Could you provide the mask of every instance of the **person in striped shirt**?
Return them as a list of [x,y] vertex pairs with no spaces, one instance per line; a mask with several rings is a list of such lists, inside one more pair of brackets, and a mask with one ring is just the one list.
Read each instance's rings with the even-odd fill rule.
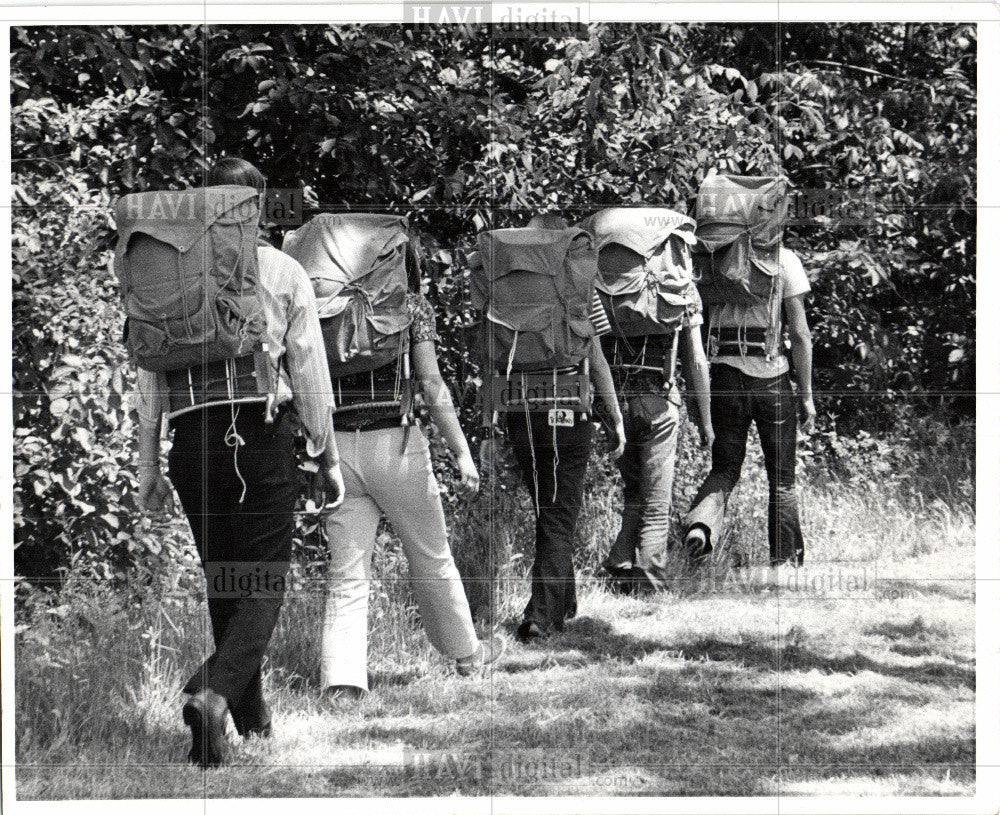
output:
[[[268,379],[267,393],[244,387],[243,360],[206,365],[181,373],[181,383],[221,375],[227,382],[218,397],[197,403],[193,386],[189,394],[178,388],[176,372],[157,374],[138,367],[139,461],[139,501],[146,511],[159,512],[172,507],[171,481],[189,523],[205,571],[215,651],[186,684],[184,692],[192,694],[182,713],[193,734],[189,760],[205,767],[223,763],[227,710],[241,736],[269,736],[272,722],[262,692],[261,665],[282,605],[291,552],[297,477],[290,410],[293,406],[305,435],[308,455],[320,459],[334,507],[343,500],[344,490],[332,420],[333,393],[312,287],[304,270],[296,261],[269,245],[258,245],[260,295],[266,312],[266,344],[256,363],[256,375]],[[209,172],[208,186],[235,184],[264,190],[264,178],[254,166],[238,158],[223,158]],[[168,480],[160,469],[160,439],[165,418],[173,431]]]

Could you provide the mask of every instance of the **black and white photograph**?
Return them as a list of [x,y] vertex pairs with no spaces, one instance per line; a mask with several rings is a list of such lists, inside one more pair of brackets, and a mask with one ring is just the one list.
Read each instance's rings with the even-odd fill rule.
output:
[[[992,4],[744,4],[449,3],[406,1],[384,6],[114,6],[9,10],[8,184],[11,258],[10,492],[4,476],[3,667],[3,806],[136,801],[193,811],[287,799],[290,806],[349,812],[995,812],[1000,806],[997,507],[1000,450],[990,416],[977,433],[977,412],[998,410],[996,284],[977,280],[977,236],[997,242],[995,76],[1000,11]],[[984,304],[985,358],[977,358],[977,304]]]

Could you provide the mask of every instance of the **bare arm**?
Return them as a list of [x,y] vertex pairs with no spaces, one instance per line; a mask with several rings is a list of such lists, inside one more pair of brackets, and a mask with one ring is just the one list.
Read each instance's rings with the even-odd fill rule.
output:
[[411,358],[416,376],[422,388],[433,422],[441,432],[454,456],[461,476],[462,485],[474,492],[479,489],[479,476],[465,436],[460,424],[448,389],[440,373],[434,342],[427,340],[413,344],[411,351]]
[[814,427],[816,412],[813,400],[811,379],[812,355],[811,334],[805,311],[803,294],[784,299],[784,305],[788,323],[789,335],[800,404],[803,416],[802,429],[803,433],[810,433]]
[[591,374],[597,397],[604,406],[607,416],[614,427],[617,438],[615,448],[610,452],[613,459],[619,458],[624,451],[625,443],[625,436],[623,419],[615,390],[610,368],[605,356],[599,339],[595,339],[592,345],[590,356]]
[[162,384],[158,375],[139,367],[137,371],[137,383],[138,399],[137,412],[139,417],[137,443],[138,461],[137,465],[139,494],[138,501],[141,510],[157,513],[174,508],[170,483],[160,469],[160,441],[162,422],[163,397]]
[[710,391],[709,368],[702,344],[699,331],[690,326],[685,326],[681,331],[681,355],[685,379],[689,392],[693,394],[697,409],[697,423],[702,435],[702,442],[711,448],[714,437],[710,408]]

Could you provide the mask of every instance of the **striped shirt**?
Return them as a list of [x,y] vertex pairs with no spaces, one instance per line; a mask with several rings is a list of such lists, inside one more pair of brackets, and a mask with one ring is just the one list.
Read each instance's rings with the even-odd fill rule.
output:
[[[312,286],[306,273],[298,262],[272,246],[258,246],[258,254],[260,291],[266,314],[267,329],[265,339],[270,362],[279,373],[276,379],[275,406],[293,402],[306,435],[308,455],[319,456],[326,448],[334,402],[330,375]],[[151,425],[162,415],[170,419],[168,392],[165,374],[151,372],[140,367],[136,369],[138,389],[136,407],[141,421]]]

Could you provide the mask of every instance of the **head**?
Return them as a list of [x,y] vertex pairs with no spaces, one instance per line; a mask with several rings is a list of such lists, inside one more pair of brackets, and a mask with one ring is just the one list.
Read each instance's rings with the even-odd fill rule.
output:
[[532,217],[526,226],[529,228],[563,230],[568,228],[568,222],[563,218],[553,214],[540,214]]
[[215,186],[230,185],[251,187],[263,194],[267,183],[262,173],[251,163],[241,158],[235,157],[225,157],[218,160],[209,171],[206,182],[208,186]]

